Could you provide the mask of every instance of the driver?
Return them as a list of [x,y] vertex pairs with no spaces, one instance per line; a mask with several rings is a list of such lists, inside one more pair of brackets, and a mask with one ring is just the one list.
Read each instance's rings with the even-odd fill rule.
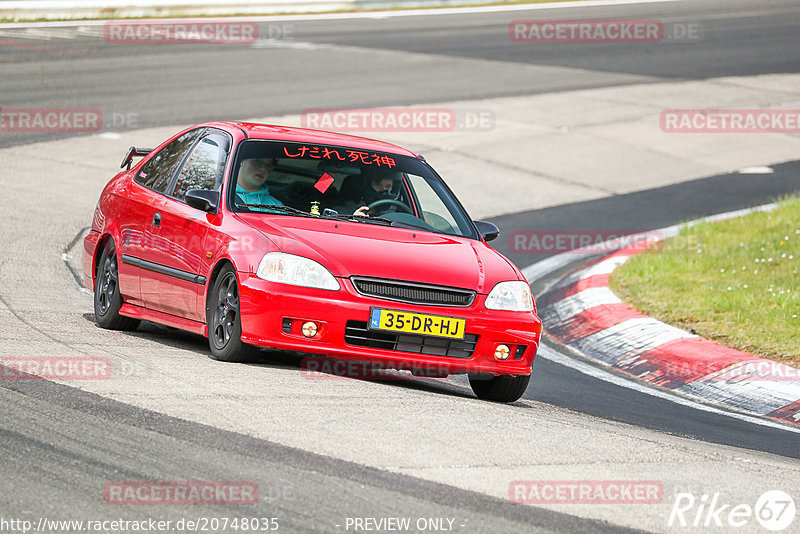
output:
[[398,192],[392,192],[395,188],[395,178],[389,175],[379,173],[374,169],[365,166],[362,172],[364,179],[364,185],[359,203],[361,206],[354,211],[353,215],[362,216],[369,216],[367,212],[369,209],[368,205],[379,200],[390,199],[397,200]]

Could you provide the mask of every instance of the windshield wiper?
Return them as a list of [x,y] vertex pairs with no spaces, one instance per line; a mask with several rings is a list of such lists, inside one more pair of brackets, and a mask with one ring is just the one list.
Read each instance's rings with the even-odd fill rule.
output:
[[395,227],[411,229],[419,229],[439,233],[436,229],[423,222],[419,225],[405,221],[400,221],[383,217],[360,216],[352,214],[340,214],[331,210],[327,209],[322,212],[323,218],[331,218],[339,220],[346,220],[355,222],[374,223],[378,223]]
[[267,209],[273,211],[291,214],[294,214],[306,216],[311,216],[310,212],[306,212],[289,206],[281,205],[253,204],[238,204],[237,206],[245,207],[250,208]]
[[394,221],[380,217],[375,217],[361,216],[349,214],[327,213],[323,212],[321,216],[300,210],[289,206],[281,205],[253,204],[237,204],[237,206],[250,208],[265,209],[272,211],[309,217],[317,217],[366,223],[375,223],[387,225],[393,225]]
[[341,220],[345,220],[362,223],[378,223],[386,225],[390,225],[391,221],[387,219],[378,217],[371,217],[354,215],[338,214],[336,215],[329,215],[329,217]]
[[396,227],[412,229],[419,229],[432,232],[439,233],[436,229],[424,223],[418,225],[410,222],[405,221],[391,220],[391,226]]
[[322,214],[322,218],[327,218],[339,220],[346,220],[356,222],[374,222],[390,224],[392,222],[388,219],[377,217],[362,216],[351,214],[341,214],[329,209],[325,209]]

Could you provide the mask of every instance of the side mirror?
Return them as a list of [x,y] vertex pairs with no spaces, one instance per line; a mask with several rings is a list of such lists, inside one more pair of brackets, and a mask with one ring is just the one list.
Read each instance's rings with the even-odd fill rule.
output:
[[473,221],[480,234],[486,242],[491,241],[495,239],[500,235],[500,231],[496,225],[490,222],[484,221]]
[[219,191],[199,189],[190,189],[185,196],[185,202],[190,206],[197,209],[210,213],[216,212],[220,199],[220,195]]

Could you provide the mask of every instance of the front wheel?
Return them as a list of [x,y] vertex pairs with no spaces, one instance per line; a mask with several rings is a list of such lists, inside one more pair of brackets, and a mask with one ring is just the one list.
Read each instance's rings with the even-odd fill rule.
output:
[[515,376],[499,375],[501,376],[494,376],[483,374],[469,374],[470,387],[479,399],[508,403],[518,400],[525,392],[529,383],[531,375]]
[[123,303],[119,285],[119,277],[116,250],[113,240],[109,239],[105,244],[97,269],[94,293],[94,304],[95,320],[101,328],[116,330],[135,330],[141,322],[137,319],[121,316],[119,312]]
[[229,362],[244,362],[256,360],[259,353],[258,349],[241,341],[241,323],[237,277],[232,266],[227,265],[220,272],[210,292],[207,307],[207,316],[208,334],[211,357],[217,360]]

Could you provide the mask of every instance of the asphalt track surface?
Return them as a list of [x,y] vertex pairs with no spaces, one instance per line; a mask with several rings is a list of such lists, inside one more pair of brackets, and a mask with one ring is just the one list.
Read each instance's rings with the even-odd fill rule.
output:
[[[261,37],[279,36],[256,45],[226,46],[170,45],[107,45],[102,38],[102,27],[87,26],[68,39],[35,40],[24,37],[25,30],[5,30],[0,38],[0,63],[4,74],[0,79],[0,106],[6,108],[97,107],[109,118],[135,113],[136,128],[296,113],[307,108],[388,106],[520,95],[638,83],[791,72],[800,69],[800,40],[796,39],[800,12],[793,1],[682,1],[623,6],[433,16],[314,21],[287,20],[261,24]],[[643,44],[539,44],[511,43],[507,35],[511,19],[612,18],[660,20],[666,25],[699,25],[701,40]],[[8,134],[0,137],[0,146],[43,139],[42,134]],[[329,45],[355,47],[346,56]],[[301,52],[310,46],[315,47],[313,57]]]
[[258,483],[260,502],[246,510],[244,517],[277,518],[280,532],[342,532],[347,517],[406,517],[412,510],[415,517],[456,518],[459,532],[617,532],[629,530],[552,511],[516,506],[512,502],[346,462],[147,411],[50,382],[4,381],[0,390],[4,412],[0,449],[8,460],[3,467],[4,482],[16,488],[15,495],[7,495],[3,504],[3,517],[24,517],[32,510],[40,510],[43,495],[58,506],[51,509],[51,518],[142,520],[146,516],[176,523],[183,518],[243,516],[229,506],[203,506],[201,513],[193,506],[149,507],[111,507],[96,497],[108,480],[185,480],[188,472],[199,480],[246,480]]
[[[0,53],[2,107],[95,107],[107,114],[136,112],[138,127],[295,112],[309,107],[359,107],[422,103],[597,87],[671,79],[696,79],[718,76],[800,71],[800,41],[797,36],[800,8],[793,2],[734,2],[679,2],[569,11],[569,18],[634,17],[702,23],[705,37],[688,52],[685,44],[647,48],[622,45],[598,46],[537,48],[535,54],[494,35],[507,24],[510,16],[491,14],[293,23],[293,41],[320,45],[312,63],[297,64],[291,47],[273,43],[266,47],[107,46],[90,37],[34,43],[5,32]],[[3,497],[2,515],[13,516],[40,509],[43,494],[63,512],[80,509],[92,517],[112,517],[106,505],[96,499],[97,489],[110,479],[183,479],[188,473],[200,480],[233,479],[258,480],[267,496],[253,515],[280,515],[288,531],[337,530],[344,517],[406,515],[459,517],[475,532],[574,532],[623,531],[620,527],[532,507],[518,507],[500,499],[295,449],[143,410],[54,383],[1,381],[3,412],[0,448],[4,452],[3,480],[16,491]],[[656,190],[495,218],[503,229],[587,228],[647,230],[697,217],[759,204],[800,189],[800,164],[785,164],[766,180],[739,175],[721,176]],[[754,425],[724,416],[700,412],[589,377],[564,366],[539,359],[526,398],[607,419],[722,444],[800,458],[797,434]],[[384,54],[366,64],[358,48],[347,63],[324,45],[332,44],[384,50]],[[42,135],[17,134],[0,136],[0,147],[44,140]],[[165,520],[197,513],[189,507],[161,508],[156,513]],[[511,254],[503,240],[497,246],[522,267],[543,258]],[[169,342],[202,351],[201,341],[176,334]],[[555,16],[539,11],[514,13],[513,18],[546,18]],[[141,509],[113,510],[113,517],[142,517]],[[504,68],[475,69],[476,61],[503,61]],[[229,509],[204,510],[204,515],[225,515]]]

